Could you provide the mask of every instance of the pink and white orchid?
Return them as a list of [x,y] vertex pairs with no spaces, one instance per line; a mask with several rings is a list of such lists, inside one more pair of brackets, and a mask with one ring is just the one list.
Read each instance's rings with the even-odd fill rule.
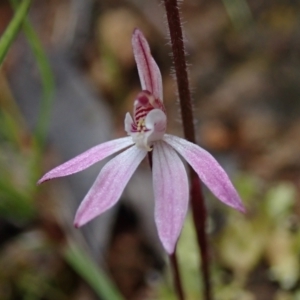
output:
[[200,147],[181,138],[165,133],[167,120],[165,109],[163,104],[162,79],[160,71],[151,54],[149,46],[141,31],[137,29],[133,32],[132,41],[133,50],[141,83],[142,90],[137,96],[134,102],[133,119],[128,112],[125,118],[125,130],[129,136],[103,143],[92,148],[63,164],[46,173],[38,182],[39,183],[58,177],[66,176],[83,170],[95,163],[121,150],[127,149],[109,161],[102,169],[96,180],[79,207],[75,217],[74,225],[80,227],[112,207],[119,199],[126,185],[141,162],[146,156],[149,151],[153,151],[152,158],[153,187],[155,202],[155,219],[159,237],[165,249],[169,254],[173,253],[177,241],[181,231],[188,208],[189,196],[189,187],[187,173],[179,154],[190,164],[204,184],[208,187],[217,198],[226,204],[240,211],[244,212],[244,207],[236,191],[226,173],[214,158],[206,151]]

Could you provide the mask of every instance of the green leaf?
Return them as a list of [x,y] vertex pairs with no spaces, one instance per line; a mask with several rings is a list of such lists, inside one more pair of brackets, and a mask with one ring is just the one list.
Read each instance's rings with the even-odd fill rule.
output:
[[[49,123],[51,110],[54,98],[54,91],[55,89],[54,78],[52,70],[46,54],[38,36],[37,35],[33,27],[27,18],[25,18],[23,24],[23,29],[34,55],[40,72],[42,83],[42,88],[43,92],[42,101],[40,108],[39,116],[36,131],[36,138],[38,146],[42,149],[44,144],[46,133]],[[11,0],[12,6],[17,10],[22,5],[18,6],[19,0]]]
[[[40,175],[40,168],[44,145],[46,136],[50,121],[51,111],[54,99],[54,93],[55,89],[54,76],[46,53],[33,27],[26,17],[23,22],[23,30],[31,48],[35,57],[38,68],[41,76],[42,86],[42,99],[39,112],[38,120],[35,132],[34,146],[35,152],[35,156],[32,161],[31,172],[32,182],[33,184],[32,189],[34,189],[35,183],[37,179]],[[12,5],[15,10],[18,10],[20,6],[20,0],[10,0]]]
[[223,0],[223,3],[229,17],[236,30],[241,30],[245,28],[252,23],[253,23],[253,17],[249,6],[247,0]]
[[287,182],[283,182],[273,187],[268,191],[266,195],[266,199],[264,203],[264,207],[266,210],[266,214],[268,215],[276,221],[280,219],[285,218],[291,214],[294,205],[296,201],[296,197],[297,193],[296,189],[293,184]]
[[119,293],[116,287],[112,283],[107,276],[87,254],[82,250],[73,242],[69,242],[67,246],[64,251],[64,256],[66,260],[74,269],[93,289],[100,298],[104,300],[122,300],[123,298]]
[[34,218],[36,214],[36,211],[32,199],[26,192],[22,191],[18,191],[15,186],[11,184],[8,180],[6,180],[0,176],[0,216],[13,220],[20,223],[26,222]]
[[31,4],[31,0],[23,0],[22,2],[16,11],[14,16],[13,18],[6,29],[0,40],[0,67],[3,62],[11,45],[16,37],[24,20],[25,19]]

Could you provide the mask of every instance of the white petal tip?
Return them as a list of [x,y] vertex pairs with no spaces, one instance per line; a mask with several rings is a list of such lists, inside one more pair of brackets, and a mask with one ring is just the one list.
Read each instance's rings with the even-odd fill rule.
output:
[[83,226],[87,223],[88,223],[88,221],[80,219],[75,217],[75,219],[73,225],[74,227],[78,229],[79,228]]
[[235,198],[235,201],[229,202],[231,201],[225,201],[223,200],[222,202],[227,205],[240,212],[245,214],[246,213],[246,209],[241,200],[237,195]]
[[39,185],[47,181],[51,180],[51,178],[46,177],[48,176],[43,176],[42,178],[37,181],[36,185]]
[[[228,197],[226,200],[222,199],[221,202],[226,205],[240,212],[245,214],[247,211],[241,200],[238,198],[239,199],[233,202],[232,201],[228,201]],[[219,199],[220,201],[220,198]]]
[[177,244],[170,243],[168,240],[167,242],[163,242],[163,246],[168,255],[170,255],[174,253],[175,251],[175,245]]
[[235,208],[240,212],[244,214],[248,213],[247,212],[246,208],[242,205],[240,205],[237,207]]
[[83,219],[82,217],[80,218],[79,216],[75,216],[74,223],[73,221],[73,225],[75,228],[79,228],[83,226],[91,220],[89,219]]
[[80,227],[81,227],[79,223],[80,222],[74,222],[73,226],[77,229]]
[[177,237],[175,241],[174,242],[174,238],[166,237],[162,237],[160,236],[159,238],[161,242],[163,247],[168,255],[170,255],[174,253],[175,251],[176,246],[178,238]]
[[241,201],[239,201],[235,203],[224,201],[222,201],[223,203],[224,204],[244,214],[247,212],[247,211],[245,207]]
[[133,36],[142,35],[142,33],[140,29],[136,28],[134,28],[133,32]]

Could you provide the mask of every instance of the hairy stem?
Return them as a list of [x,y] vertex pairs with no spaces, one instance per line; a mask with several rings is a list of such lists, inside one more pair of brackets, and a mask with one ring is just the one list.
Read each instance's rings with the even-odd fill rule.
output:
[[[177,0],[164,0],[171,41],[173,56],[175,71],[177,82],[183,126],[184,136],[189,141],[195,143],[195,132],[193,120],[194,120],[193,115],[191,99],[185,55],[182,30],[178,5]],[[207,239],[205,230],[206,226],[206,210],[199,180],[197,175],[190,167],[190,173],[192,185],[191,190],[191,203],[194,223],[196,231],[198,244],[200,249],[201,257],[201,267],[204,285],[204,300],[212,300],[209,270],[209,255]]]

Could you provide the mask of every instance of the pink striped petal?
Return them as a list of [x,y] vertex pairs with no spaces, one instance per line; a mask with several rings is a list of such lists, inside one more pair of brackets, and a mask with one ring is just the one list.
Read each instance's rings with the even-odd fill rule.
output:
[[50,180],[54,178],[61,177],[73,174],[83,170],[89,167],[95,163],[106,158],[107,157],[133,144],[132,137],[126,137],[124,138],[117,139],[107,142],[103,143],[92,148],[79,155],[63,164],[53,169],[44,175],[38,182],[38,185],[45,181]]
[[160,71],[156,63],[151,54],[150,48],[148,43],[142,32],[138,29],[135,29],[133,33],[132,40],[132,45],[135,59],[137,66],[142,88],[142,90],[147,90],[153,94],[156,99],[163,101],[162,84],[162,79]]
[[173,147],[177,151],[181,154],[192,167],[196,172],[205,185],[206,185],[217,198],[226,204],[242,212],[245,212],[245,209],[239,196],[232,184],[226,173],[216,160],[213,157],[213,156],[199,146],[189,142],[184,139],[171,135],[166,134],[163,140]]
[[74,226],[79,227],[85,224],[95,217],[112,207],[119,199],[126,185],[140,163],[148,152],[133,146],[117,156],[106,164],[101,171],[93,185],[78,208],[75,218]]
[[185,168],[181,160],[175,151],[167,144],[161,141],[159,141],[154,143],[153,152],[153,184],[155,200],[155,219],[158,230],[159,237],[166,251],[170,254],[174,252],[175,246],[183,226],[184,221],[188,208],[189,189],[187,176]]

